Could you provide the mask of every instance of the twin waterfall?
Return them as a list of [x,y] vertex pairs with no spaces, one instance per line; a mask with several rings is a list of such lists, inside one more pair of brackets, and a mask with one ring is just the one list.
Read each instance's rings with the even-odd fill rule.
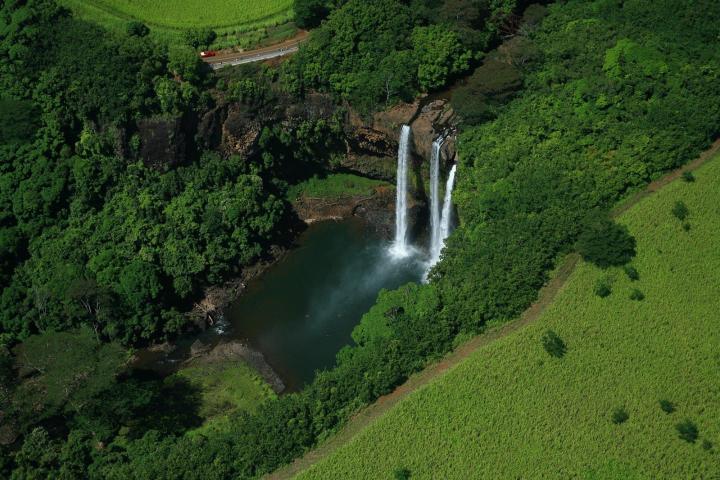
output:
[[[429,259],[425,276],[427,281],[427,273],[439,260],[445,241],[449,235],[452,224],[452,194],[455,182],[456,165],[452,166],[446,182],[443,201],[441,205],[440,186],[440,170],[444,137],[440,137],[433,142],[430,163],[430,195],[429,218],[430,232]],[[390,251],[394,257],[401,258],[411,255],[414,251],[407,241],[407,184],[408,166],[411,156],[411,128],[405,124],[402,128],[399,142],[396,197],[396,224],[395,239]]]

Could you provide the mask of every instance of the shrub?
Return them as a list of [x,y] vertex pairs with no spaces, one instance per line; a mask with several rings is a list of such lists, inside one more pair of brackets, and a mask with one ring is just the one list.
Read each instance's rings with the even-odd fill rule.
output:
[[630,300],[640,301],[644,300],[645,296],[640,290],[636,288],[637,289],[633,289],[630,295]]
[[625,226],[619,225],[607,218],[601,217],[589,221],[577,240],[576,247],[578,251],[586,261],[589,261],[602,268],[627,264],[635,255],[636,242]]
[[674,404],[668,400],[664,399],[659,400],[660,408],[665,412],[669,414],[673,413],[676,409]]
[[522,78],[519,71],[509,63],[491,59],[486,61],[467,79],[465,84],[453,92],[451,102],[454,109],[463,119],[465,125],[477,124],[495,117],[499,107],[509,102],[522,86]]
[[542,342],[543,346],[547,353],[554,357],[559,358],[563,357],[567,350],[566,344],[564,342],[554,331],[548,329],[542,337]]
[[688,222],[684,222],[682,226],[683,230],[686,232],[690,231],[691,227],[690,223]]
[[676,429],[678,432],[680,438],[690,443],[695,443],[698,437],[698,428],[691,420],[687,419],[682,422],[676,425]]
[[394,476],[395,480],[409,480],[411,476],[411,472],[406,468],[399,468],[394,471]]
[[184,32],[184,39],[186,44],[194,49],[201,48],[207,48],[214,42],[217,36],[216,32],[209,28],[192,28]]
[[702,443],[702,447],[704,450],[708,450],[708,451],[712,449],[713,445],[709,440],[705,439]]
[[675,217],[681,221],[683,221],[688,217],[689,211],[686,205],[682,201],[678,201],[673,205],[672,213]]
[[695,181],[695,177],[693,173],[690,171],[685,171],[682,175],[682,179],[686,182],[691,183]]
[[625,409],[621,407],[618,407],[613,411],[612,416],[612,422],[615,424],[621,424],[625,422],[629,419],[629,416]]
[[126,33],[130,36],[144,37],[148,35],[150,31],[146,25],[141,22],[137,21],[132,21],[127,24],[126,29]]
[[612,290],[610,282],[608,278],[603,278],[598,280],[596,284],[594,289],[594,293],[601,298],[605,298],[611,294]]
[[623,268],[627,276],[631,281],[635,281],[639,280],[639,274],[636,268],[631,265],[627,265]]

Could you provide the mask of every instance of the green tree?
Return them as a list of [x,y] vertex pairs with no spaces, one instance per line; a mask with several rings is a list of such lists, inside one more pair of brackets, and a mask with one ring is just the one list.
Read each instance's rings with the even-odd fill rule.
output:
[[689,214],[689,210],[685,204],[685,203],[681,201],[677,201],[674,205],[672,211],[673,216],[675,216],[678,220],[683,221],[687,218]]
[[578,238],[576,248],[586,261],[590,261],[602,268],[624,264],[630,261],[635,255],[636,242],[629,232],[626,227],[617,224],[609,219],[601,217],[591,220]]
[[204,64],[196,52],[189,48],[185,47],[176,46],[171,48],[168,53],[168,69],[177,79],[195,84],[201,81],[203,77],[203,70]]
[[14,459],[16,466],[13,472],[13,478],[24,479],[54,478],[59,467],[60,451],[60,446],[59,442],[52,440],[47,431],[41,427],[37,427],[25,436],[22,446],[17,452]]
[[30,337],[15,348],[17,367],[33,377],[32,381],[27,381],[18,386],[14,396],[16,402],[23,406],[23,411],[32,416],[23,420],[33,423],[61,412],[82,413],[99,393],[111,386],[115,381],[115,375],[123,370],[126,359],[126,352],[116,343],[101,344],[90,329],[84,328],[76,331],[60,332],[48,332]]
[[120,291],[123,295],[125,299],[129,301],[132,307],[137,310],[141,310],[144,304],[157,300],[162,288],[158,275],[157,266],[140,260],[134,259],[124,268],[120,274],[119,283]]
[[676,424],[676,429],[680,438],[685,441],[689,443],[695,443],[699,435],[698,429],[695,423],[688,419]]
[[296,24],[301,28],[308,29],[317,27],[321,22],[329,13],[325,0],[294,0],[294,5],[293,3]]
[[437,89],[445,85],[451,77],[469,70],[472,53],[463,47],[456,33],[447,29],[441,25],[432,25],[425,27],[415,27],[412,33],[412,39],[414,54],[418,64],[417,75],[421,89],[428,91]]
[[203,48],[208,48],[215,40],[217,36],[216,32],[209,28],[191,28],[193,29],[186,30],[184,34],[184,39],[186,44],[194,49]]
[[127,24],[126,29],[127,34],[131,36],[143,37],[148,35],[150,33],[150,29],[143,23],[138,21],[132,21]]
[[0,97],[0,144],[13,142],[28,143],[33,139],[38,126],[37,112],[31,102],[7,98]]
[[542,344],[547,353],[554,357],[560,358],[564,356],[567,351],[567,347],[564,341],[552,330],[547,330],[543,335],[541,339]]
[[665,413],[669,414],[673,413],[676,409],[675,405],[670,401],[666,399],[660,399],[659,402],[660,407]]
[[629,415],[623,407],[618,407],[613,411],[612,416],[612,422],[615,424],[619,424],[617,425],[624,423],[629,419]]

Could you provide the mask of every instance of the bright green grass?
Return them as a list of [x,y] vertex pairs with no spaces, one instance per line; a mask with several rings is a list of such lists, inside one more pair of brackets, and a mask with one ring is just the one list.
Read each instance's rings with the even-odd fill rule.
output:
[[302,197],[311,198],[317,198],[350,197],[357,196],[372,195],[375,188],[379,186],[389,185],[387,182],[365,178],[356,175],[341,173],[331,174],[323,178],[314,177],[299,184],[290,187],[288,194],[288,200],[294,201]]
[[[537,322],[474,352],[471,357],[445,375],[405,399],[329,457],[301,475],[301,479],[390,479],[397,468],[409,468],[413,479],[537,478],[646,479],[720,479],[720,157],[696,172],[696,183],[677,181],[632,208],[619,219],[636,235],[639,253],[633,264],[640,273],[640,280],[632,283],[619,268],[604,272],[588,264],[580,264],[563,289]],[[543,349],[539,339],[548,328],[560,334],[569,350],[563,359],[551,358]],[[694,445],[679,439],[674,425],[687,418],[698,424],[700,437]],[[681,199],[689,206],[691,230],[686,233],[671,213],[672,205]],[[597,280],[607,275],[613,280],[613,293],[603,300],[592,293]],[[630,418],[621,425],[612,424],[611,415],[615,407],[624,407]],[[668,415],[659,408],[658,400],[667,398],[677,406],[676,412]],[[632,288],[639,288],[645,295],[645,301],[629,300]],[[712,450],[702,448],[704,439],[713,443]]]
[[292,0],[59,0],[80,18],[115,31],[124,32],[129,21],[136,20],[148,25],[154,37],[167,43],[178,43],[182,41],[182,32],[195,27],[207,27],[216,31],[220,43],[229,41],[234,37],[254,33],[261,29],[286,23],[292,19]]
[[201,403],[199,414],[206,422],[199,428],[189,434],[206,434],[210,431],[222,431],[229,421],[229,414],[241,410],[252,412],[264,401],[275,396],[271,389],[255,371],[242,361],[229,361],[221,363],[201,364],[180,370],[175,376],[187,379],[192,384],[198,387],[201,392]]

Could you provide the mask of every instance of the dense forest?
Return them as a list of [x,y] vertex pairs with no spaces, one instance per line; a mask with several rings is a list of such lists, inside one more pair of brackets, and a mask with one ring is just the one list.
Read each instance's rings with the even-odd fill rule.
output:
[[[394,0],[348,1],[296,0],[298,24],[316,29],[298,55],[278,67],[242,68],[227,82],[206,71],[192,47],[166,49],[130,28],[125,36],[114,35],[78,20],[50,0],[6,1],[0,9],[0,286],[0,475],[15,478],[245,478],[258,476],[291,460],[333,432],[353,413],[487,325],[512,319],[532,302],[560,256],[575,249],[578,236],[589,229],[613,230],[606,212],[628,193],[697,155],[720,132],[720,12],[712,0],[605,0],[560,2],[543,7],[507,0]],[[171,338],[192,327],[187,314],[204,287],[220,283],[266,255],[270,246],[292,237],[295,220],[285,196],[288,185],[327,167],[341,150],[339,117],[331,121],[306,120],[297,128],[278,121],[264,126],[258,154],[226,157],[193,144],[182,162],[160,165],[147,161],[139,129],[144,121],[161,118],[186,121],[224,96],[242,104],[249,115],[264,115],[280,103],[303,102],[310,92],[325,92],[338,104],[367,113],[447,86],[472,73],[453,94],[453,104],[464,119],[459,140],[460,180],[456,196],[460,223],[428,285],[413,284],[383,293],[352,336],[357,344],[339,352],[335,369],[322,372],[303,390],[263,404],[256,414],[237,414],[228,433],[188,438],[184,393],[127,371],[128,347]],[[509,38],[508,59],[501,67],[484,58],[487,52]],[[494,69],[499,75],[489,82],[482,69]]]

